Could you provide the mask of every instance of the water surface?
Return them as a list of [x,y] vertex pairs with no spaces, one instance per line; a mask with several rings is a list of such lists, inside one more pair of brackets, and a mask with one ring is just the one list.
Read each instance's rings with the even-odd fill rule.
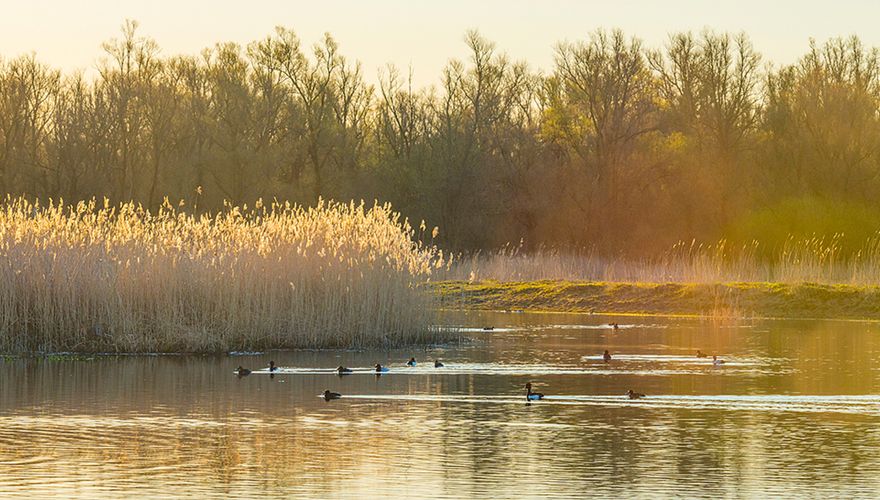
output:
[[[461,326],[464,343],[427,349],[385,351],[275,352],[229,356],[100,356],[92,358],[6,359],[0,364],[0,491],[4,496],[118,498],[131,495],[157,497],[388,497],[567,498],[592,495],[719,497],[810,496],[874,497],[880,489],[880,330],[878,323],[791,321],[715,323],[703,320],[538,314],[450,313],[443,317],[444,327]],[[232,373],[237,365],[260,369],[271,359],[283,368],[272,377],[261,371],[240,379]],[[528,405],[522,386],[529,381],[548,398]],[[697,348],[727,361],[721,368],[694,356]],[[343,399],[327,402],[316,396],[325,389],[341,392]],[[340,378],[330,371],[339,364],[354,368],[357,373]],[[391,370],[378,378],[369,368],[378,361]],[[633,401],[622,395],[631,388],[649,397]],[[403,366],[411,355],[422,361],[414,368]],[[614,356],[607,365],[600,357],[605,348]],[[432,359],[441,359],[446,366],[434,369]],[[617,331],[606,326],[612,320],[621,324]]]

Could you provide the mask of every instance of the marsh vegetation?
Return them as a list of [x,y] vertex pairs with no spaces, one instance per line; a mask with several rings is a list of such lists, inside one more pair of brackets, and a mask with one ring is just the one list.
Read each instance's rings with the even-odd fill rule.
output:
[[[64,74],[29,55],[0,60],[0,192],[8,196],[0,224],[0,350],[214,351],[262,347],[346,347],[414,342],[433,338],[427,326],[435,301],[422,285],[428,281],[539,280],[703,284],[735,282],[845,284],[862,293],[880,282],[880,174],[880,53],[854,37],[811,42],[804,56],[789,66],[766,65],[746,34],[676,33],[655,48],[619,31],[597,31],[580,40],[559,42],[552,67],[543,71],[513,60],[477,32],[466,33],[467,61],[450,60],[434,87],[414,88],[412,77],[397,68],[383,68],[374,84],[329,34],[311,46],[285,27],[248,44],[219,43],[196,55],[167,55],[130,20],[119,36],[106,42],[94,76]],[[319,200],[382,200],[373,208]],[[424,222],[414,231],[401,217]]]
[[264,348],[388,346],[436,340],[441,333],[432,330],[433,298],[417,288],[445,259],[436,248],[414,243],[415,231],[386,205],[371,206],[322,202],[312,209],[286,204],[231,206],[213,216],[190,216],[167,204],[154,213],[132,203],[113,206],[82,202],[72,206],[61,203],[42,206],[19,199],[9,201],[0,214],[0,351],[195,352]]
[[854,248],[848,248],[842,243],[843,235],[837,234],[827,238],[797,238],[791,235],[779,246],[769,248],[756,241],[740,246],[724,240],[715,243],[679,242],[666,251],[651,256],[635,257],[624,255],[608,256],[594,249],[540,248],[531,250],[509,245],[495,251],[475,252],[459,255],[454,264],[438,275],[446,279],[472,281],[490,280],[507,281],[563,280],[651,283],[689,283],[706,284],[732,282],[801,283],[840,284],[863,286],[880,286],[880,234],[870,237]]

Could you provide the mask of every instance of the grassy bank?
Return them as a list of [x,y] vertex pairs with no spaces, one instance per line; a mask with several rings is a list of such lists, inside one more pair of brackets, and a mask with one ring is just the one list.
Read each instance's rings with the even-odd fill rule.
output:
[[478,252],[460,256],[448,271],[443,271],[440,279],[471,281],[496,280],[506,282],[553,280],[635,283],[685,283],[706,284],[740,282],[848,284],[857,285],[880,285],[880,233],[858,243],[849,240],[849,248],[844,246],[842,233],[828,238],[817,237],[801,238],[791,235],[782,246],[768,246],[755,241],[741,245],[734,245],[722,240],[714,243],[680,242],[665,252],[649,257],[606,256],[587,249],[540,248],[526,252],[520,247],[507,247],[491,252]]
[[219,215],[196,217],[182,213],[169,205],[154,214],[132,204],[98,207],[95,202],[45,207],[10,199],[0,211],[0,352],[209,352],[277,348],[321,348],[383,346],[434,341],[438,333],[430,329],[437,299],[417,287],[442,260],[438,251],[415,244],[413,230],[386,206],[324,203],[309,209],[288,205],[230,207]]
[[673,314],[727,317],[827,318],[844,319],[880,319],[880,286],[830,285],[807,283],[794,284],[733,282],[716,284],[587,282],[567,281],[502,282],[492,281],[472,282],[460,281],[444,281],[431,284],[445,308],[612,313]]

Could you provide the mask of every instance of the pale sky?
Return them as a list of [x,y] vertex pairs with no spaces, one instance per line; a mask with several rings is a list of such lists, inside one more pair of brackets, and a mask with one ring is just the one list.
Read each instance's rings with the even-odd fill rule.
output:
[[193,54],[220,41],[247,42],[267,36],[277,24],[292,28],[308,46],[319,40],[328,31],[339,41],[343,55],[362,61],[367,79],[373,83],[379,70],[391,62],[402,68],[412,67],[417,85],[437,82],[442,68],[450,58],[467,57],[462,39],[466,30],[474,27],[515,60],[526,60],[535,68],[546,70],[552,66],[553,47],[558,41],[581,39],[597,28],[619,28],[655,47],[663,44],[669,33],[686,30],[699,31],[707,27],[720,31],[746,31],[766,60],[780,65],[793,62],[806,51],[810,36],[820,41],[834,36],[858,34],[867,45],[880,46],[880,2],[873,0],[800,1],[788,0],[742,0],[738,1],[658,0],[579,1],[567,0],[438,0],[306,1],[290,0],[80,0],[0,0],[0,57],[8,58],[35,51],[40,60],[65,70],[83,69],[90,73],[101,56],[100,43],[118,35],[121,24],[127,17],[140,22],[140,34],[155,38],[165,55]]

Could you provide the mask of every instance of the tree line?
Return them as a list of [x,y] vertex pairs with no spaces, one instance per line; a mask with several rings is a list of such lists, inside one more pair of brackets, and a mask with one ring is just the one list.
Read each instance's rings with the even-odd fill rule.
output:
[[649,253],[683,240],[781,238],[781,232],[872,232],[880,228],[880,56],[856,37],[814,42],[796,63],[778,68],[764,62],[746,35],[710,32],[673,34],[663,46],[651,48],[619,31],[598,31],[581,40],[557,44],[553,67],[544,74],[511,59],[475,31],[464,36],[471,55],[467,61],[450,60],[436,85],[416,89],[408,72],[386,67],[376,85],[367,83],[362,65],[345,57],[331,35],[308,47],[290,29],[278,28],[269,37],[244,45],[223,42],[194,55],[163,57],[155,41],[138,34],[136,22],[128,21],[119,37],[106,42],[96,77],[61,73],[30,55],[0,61],[0,193],[38,198],[133,200],[150,208],[183,199],[188,210],[215,211],[230,203],[252,203],[259,198],[312,204],[319,198],[385,200],[412,220],[440,226],[439,242],[452,249],[467,250],[494,248],[509,243],[596,248],[604,252]]

